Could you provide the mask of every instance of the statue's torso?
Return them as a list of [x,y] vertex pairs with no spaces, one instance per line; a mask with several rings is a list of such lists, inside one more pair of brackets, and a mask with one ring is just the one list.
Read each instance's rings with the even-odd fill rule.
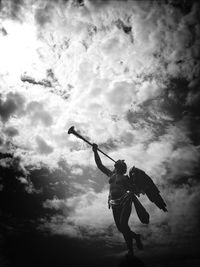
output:
[[112,199],[116,199],[121,197],[127,190],[128,185],[127,182],[128,177],[124,175],[113,173],[110,178],[109,180],[110,186],[110,196]]

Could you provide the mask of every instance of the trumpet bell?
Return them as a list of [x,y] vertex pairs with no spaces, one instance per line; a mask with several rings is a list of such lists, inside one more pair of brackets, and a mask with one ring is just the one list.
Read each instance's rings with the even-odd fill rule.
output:
[[68,133],[68,134],[75,133],[74,126],[73,126],[69,128]]

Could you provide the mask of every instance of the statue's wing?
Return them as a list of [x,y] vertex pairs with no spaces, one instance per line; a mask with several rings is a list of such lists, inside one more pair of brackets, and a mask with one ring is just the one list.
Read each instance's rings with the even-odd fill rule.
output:
[[157,187],[154,183],[152,179],[143,171],[139,169],[134,167],[134,173],[131,174],[131,169],[130,172],[130,176],[133,175],[134,175],[134,182],[136,186],[137,187],[143,192],[146,194],[150,201],[154,203],[155,205],[161,209],[166,212],[167,211],[166,204],[160,194],[160,192]]
[[132,200],[133,201],[135,208],[136,212],[138,216],[138,217],[143,224],[149,224],[149,221],[150,217],[147,211],[146,210],[134,194],[133,193]]

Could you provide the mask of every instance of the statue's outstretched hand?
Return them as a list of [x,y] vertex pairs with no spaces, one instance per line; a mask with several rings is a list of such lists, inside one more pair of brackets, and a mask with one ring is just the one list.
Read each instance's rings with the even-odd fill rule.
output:
[[98,145],[94,143],[92,145],[92,150],[95,152],[97,152],[98,148]]

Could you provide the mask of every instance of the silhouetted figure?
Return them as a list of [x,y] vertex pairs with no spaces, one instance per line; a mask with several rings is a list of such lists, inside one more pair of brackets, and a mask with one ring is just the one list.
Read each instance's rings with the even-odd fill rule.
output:
[[133,239],[135,239],[138,249],[144,249],[140,238],[140,234],[137,234],[130,229],[128,223],[132,208],[132,197],[135,190],[134,186],[131,182],[130,178],[125,174],[127,170],[126,163],[122,160],[118,160],[114,165],[114,170],[112,171],[107,168],[102,164],[101,160],[97,151],[98,146],[95,144],[93,144],[93,148],[95,160],[98,168],[105,174],[109,177],[110,190],[108,204],[112,209],[114,220],[118,230],[123,234],[128,250],[128,256],[132,257],[134,255],[133,248]]

